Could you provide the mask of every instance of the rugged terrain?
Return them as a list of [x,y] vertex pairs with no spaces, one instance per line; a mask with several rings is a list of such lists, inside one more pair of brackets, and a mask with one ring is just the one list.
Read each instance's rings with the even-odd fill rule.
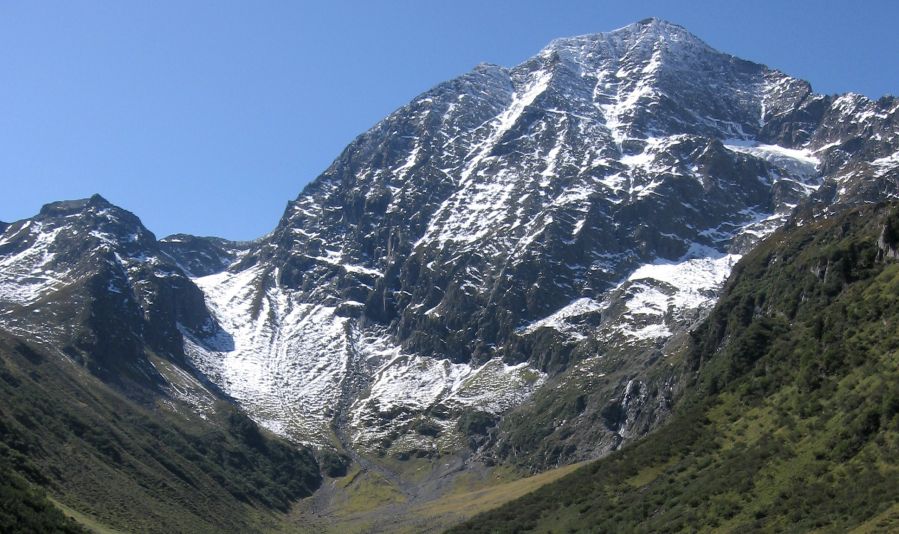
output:
[[872,101],[857,95],[831,97],[813,94],[808,83],[716,51],[677,25],[650,19],[610,33],[560,39],[514,69],[485,64],[416,98],[354,141],[287,209],[278,227],[221,272],[195,279],[224,334],[187,336],[189,359],[268,428],[299,441],[361,453],[404,457],[453,453],[471,446],[483,457],[540,468],[600,455],[651,429],[666,415],[682,374],[667,358],[681,347],[682,336],[707,310],[736,259],[810,197],[827,206],[851,205],[895,194],[896,100]]
[[669,423],[656,433],[561,480],[459,527],[458,532],[590,531],[669,532],[723,531],[728,532],[895,532],[899,525],[899,345],[896,330],[899,313],[899,205],[868,206],[830,217],[803,216],[749,253],[737,266],[711,316],[693,333],[694,343],[686,361],[694,374],[688,393]]
[[[229,432],[221,410],[238,408],[270,432],[315,451],[328,478],[317,499],[296,511],[304,521],[358,508],[359,488],[378,486],[361,509],[396,516],[450,492],[460,477],[537,471],[605,455],[645,435],[666,421],[693,373],[696,332],[740,258],[800,212],[827,220],[848,209],[899,195],[899,99],[817,95],[808,83],[770,68],[716,51],[678,25],[651,18],[612,32],[560,39],[515,68],[482,65],[421,95],[354,140],[287,208],[274,231],[249,244],[179,234],[158,240],[135,217],[100,198],[49,204],[34,218],[0,226],[0,328],[64,368],[66,376],[79,369],[139,409]],[[297,497],[316,485],[313,477],[286,497]]]
[[[202,293],[162,251],[154,236],[134,216],[96,196],[90,199],[49,204],[36,217],[10,225],[0,241],[2,293],[0,318],[0,469],[17,473],[45,488],[59,504],[107,527],[132,531],[172,531],[217,532],[224,528],[239,530],[277,524],[276,515],[287,511],[296,499],[310,495],[321,483],[318,464],[308,448],[294,446],[262,431],[212,384],[196,374],[184,355],[180,329],[204,331],[214,324],[205,307]],[[30,515],[14,512],[21,519]]]

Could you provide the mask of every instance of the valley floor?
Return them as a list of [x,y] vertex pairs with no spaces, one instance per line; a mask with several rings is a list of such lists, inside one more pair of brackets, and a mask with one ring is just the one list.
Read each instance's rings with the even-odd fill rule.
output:
[[565,466],[528,477],[504,467],[488,467],[481,464],[464,465],[457,459],[413,459],[394,466],[402,470],[402,484],[388,480],[380,472],[356,470],[341,478],[326,480],[316,494],[299,502],[290,514],[287,530],[332,533],[394,532],[401,533],[440,532],[476,515],[488,511],[527,494],[576,470],[582,463]]

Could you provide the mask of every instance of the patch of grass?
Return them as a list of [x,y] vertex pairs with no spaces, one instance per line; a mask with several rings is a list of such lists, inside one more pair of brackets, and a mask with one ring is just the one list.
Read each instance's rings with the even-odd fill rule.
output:
[[895,504],[880,514],[851,530],[851,534],[883,534],[899,532],[899,504]]
[[472,491],[455,492],[415,509],[411,513],[419,516],[436,518],[445,516],[462,519],[496,507],[527,494],[574,471],[584,464],[580,463],[566,466],[544,472],[533,476],[494,485]]
[[51,501],[47,499],[44,493],[5,467],[0,466],[0,532],[35,533],[51,532],[76,534],[86,532],[82,527],[62,513]]
[[638,488],[645,486],[658,479],[666,469],[670,467],[675,463],[673,459],[665,464],[652,465],[643,469],[633,476],[625,480],[625,482],[633,487]]
[[55,506],[60,509],[65,516],[69,518],[88,531],[97,534],[123,534],[123,531],[112,529],[99,522],[94,518],[86,515],[63,504],[50,497],[47,499]]
[[399,491],[387,480],[377,473],[369,472],[357,479],[346,487],[346,501],[333,511],[337,515],[348,515],[357,514],[383,507],[390,504],[405,502],[405,496]]

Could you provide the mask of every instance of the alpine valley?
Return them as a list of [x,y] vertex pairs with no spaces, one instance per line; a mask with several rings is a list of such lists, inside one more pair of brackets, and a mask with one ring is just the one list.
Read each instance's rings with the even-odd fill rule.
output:
[[[738,530],[896,528],[899,517],[896,268],[899,216],[891,202],[899,197],[899,99],[817,95],[806,81],[714,50],[679,25],[651,18],[614,31],[557,40],[513,69],[484,64],[423,94],[358,137],[288,206],[274,231],[250,243],[178,234],[158,240],[134,215],[98,197],[48,204],[33,218],[0,225],[0,462],[5,482],[0,528],[147,531],[438,531],[505,504],[461,528],[494,531],[550,530],[651,531]],[[839,482],[863,471],[872,491],[850,510],[826,514],[822,502],[856,502],[821,481],[822,501],[782,505],[826,477]],[[744,478],[717,494],[698,491],[737,472]],[[835,334],[842,325],[855,325],[858,336]],[[513,500],[561,477],[567,477],[519,501]]]

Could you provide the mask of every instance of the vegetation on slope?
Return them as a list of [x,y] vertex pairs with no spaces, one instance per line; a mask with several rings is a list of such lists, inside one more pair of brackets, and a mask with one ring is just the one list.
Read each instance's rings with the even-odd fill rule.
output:
[[85,531],[51,504],[43,494],[26,481],[5,467],[0,466],[0,532],[37,533],[81,533]]
[[485,466],[481,464],[468,464],[464,470],[455,469],[449,472],[442,469],[447,461],[446,457],[438,459],[416,458],[400,461],[392,465],[405,470],[400,477],[408,484],[397,484],[398,479],[391,480],[375,470],[363,470],[356,467],[346,476],[338,479],[327,479],[313,497],[299,501],[292,515],[296,527],[322,534],[358,534],[380,532],[402,534],[420,534],[442,532],[446,529],[477,514],[494,508],[528,493],[577,469],[581,464],[569,465],[522,479],[522,472],[506,466]]
[[831,219],[812,221],[778,232],[739,263],[714,312],[693,334],[692,368],[697,372],[690,391],[668,425],[638,443],[457,528],[458,532],[565,531],[627,532],[760,531],[889,531],[899,524],[899,276],[895,255],[899,217],[894,207],[868,206]]
[[[269,524],[296,500],[311,493],[320,483],[317,464],[308,449],[299,449],[263,433],[251,420],[226,403],[219,405],[212,420],[202,420],[186,410],[139,405],[63,357],[9,335],[1,335],[0,348],[0,466],[45,489],[56,501],[104,525],[127,531],[156,532],[211,532],[256,530]],[[178,403],[162,398],[173,407]]]

